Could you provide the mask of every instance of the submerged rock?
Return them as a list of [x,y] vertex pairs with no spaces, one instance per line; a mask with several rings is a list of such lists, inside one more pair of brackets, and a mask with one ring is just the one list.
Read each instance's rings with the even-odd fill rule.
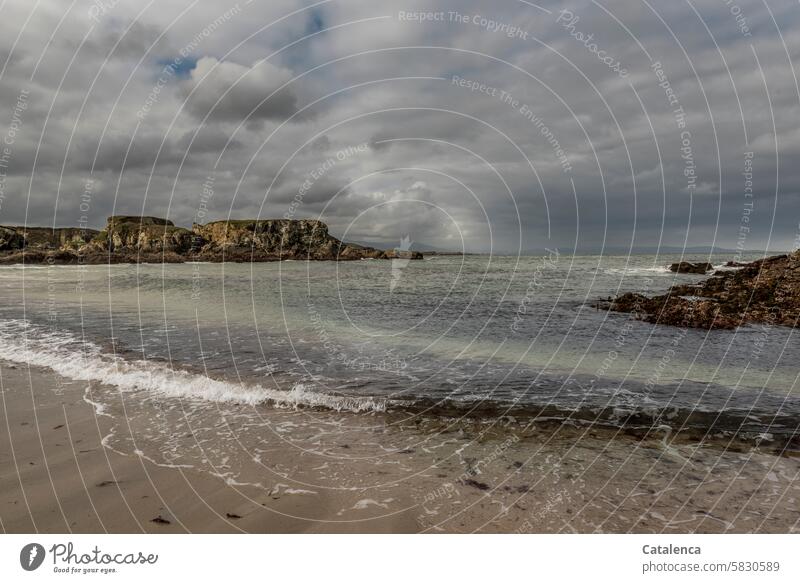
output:
[[598,308],[635,314],[637,318],[654,323],[709,329],[734,329],[742,324],[756,323],[797,327],[800,316],[800,250],[787,255],[779,255],[740,265],[737,271],[718,271],[710,278],[695,285],[675,285],[665,294],[653,297],[649,297],[636,293],[627,293],[597,303]]

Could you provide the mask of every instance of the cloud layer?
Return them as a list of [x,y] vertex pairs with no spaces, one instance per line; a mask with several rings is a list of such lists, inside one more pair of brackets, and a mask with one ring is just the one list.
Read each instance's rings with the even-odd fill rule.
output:
[[593,250],[682,244],[781,249],[796,247],[800,218],[800,129],[800,86],[794,64],[800,52],[800,10],[795,3],[576,1],[566,8],[557,2],[500,2],[231,2],[180,0],[146,4],[131,2],[10,2],[0,8],[0,93],[4,119],[0,125],[0,224],[68,225],[85,218],[98,227],[111,212],[165,215],[187,225],[207,206],[206,218],[311,216],[328,222],[333,232],[351,239],[395,243],[405,235],[425,245],[509,253],[554,247]]

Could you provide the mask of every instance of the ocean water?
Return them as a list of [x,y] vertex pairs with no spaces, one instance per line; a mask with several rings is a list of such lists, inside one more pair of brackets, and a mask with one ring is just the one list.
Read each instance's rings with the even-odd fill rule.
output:
[[[9,266],[0,268],[0,358],[47,367],[66,377],[112,386],[129,400],[158,398],[202,406],[296,407],[374,415],[393,413],[410,416],[491,420],[501,418],[625,427],[662,427],[701,434],[735,434],[770,440],[794,436],[800,425],[800,394],[797,388],[800,347],[793,329],[750,325],[734,331],[705,331],[653,325],[593,307],[595,300],[626,291],[662,292],[673,284],[699,281],[703,276],[673,274],[664,268],[678,256],[579,256],[550,254],[543,256],[507,257],[473,256],[435,256],[422,261],[286,262],[276,263],[82,266]],[[732,257],[714,256],[711,262],[720,266]],[[112,405],[97,401],[98,412]],[[683,259],[708,261],[707,255]]]

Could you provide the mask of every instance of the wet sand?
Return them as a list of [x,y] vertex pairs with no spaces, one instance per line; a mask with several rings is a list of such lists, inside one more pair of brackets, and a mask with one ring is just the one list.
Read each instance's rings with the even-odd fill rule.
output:
[[[2,397],[0,406],[0,529],[10,533],[67,533],[207,532],[220,533],[243,532],[409,532],[417,529],[412,513],[402,513],[366,524],[327,523],[339,508],[324,491],[312,496],[272,495],[258,489],[227,484],[219,478],[191,469],[162,467],[136,454],[123,455],[103,446],[103,438],[108,436],[114,421],[95,413],[95,408],[84,400],[84,383],[69,381],[41,369],[5,364],[0,365]],[[311,521],[291,518],[314,513],[319,519]],[[153,521],[159,517],[169,522]]]
[[[576,426],[542,427],[411,418],[400,415],[335,413],[330,411],[281,409],[196,404],[167,399],[120,397],[113,407],[115,388],[67,380],[44,369],[0,362],[0,527],[5,532],[645,532],[800,532],[800,459],[787,455],[779,456],[724,439],[707,442],[673,439],[669,433],[656,430],[646,439],[605,429]],[[104,406],[93,404],[101,394]]]

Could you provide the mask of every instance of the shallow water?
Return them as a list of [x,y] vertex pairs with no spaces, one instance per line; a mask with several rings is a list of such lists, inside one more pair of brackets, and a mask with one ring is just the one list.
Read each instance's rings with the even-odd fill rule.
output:
[[[0,356],[48,366],[66,376],[113,384],[131,392],[146,391],[213,402],[308,404],[342,410],[395,410],[491,418],[503,415],[589,420],[611,425],[662,426],[706,432],[738,432],[765,438],[793,435],[800,421],[796,363],[800,354],[793,329],[755,326],[712,332],[655,326],[591,307],[595,300],[624,291],[662,292],[672,284],[699,281],[702,276],[672,274],[665,267],[678,256],[575,256],[552,253],[538,257],[446,256],[417,261],[300,262],[223,264],[4,267],[0,274]],[[716,256],[711,261],[720,266],[730,257]]]

